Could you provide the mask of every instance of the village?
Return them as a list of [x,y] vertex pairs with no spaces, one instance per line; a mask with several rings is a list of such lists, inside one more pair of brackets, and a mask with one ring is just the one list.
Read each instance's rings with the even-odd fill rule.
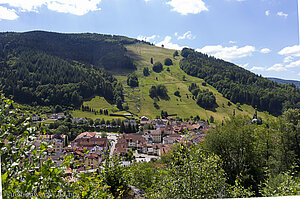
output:
[[[153,161],[160,158],[164,154],[171,150],[173,145],[181,142],[187,144],[197,144],[204,141],[207,131],[213,127],[206,121],[196,121],[192,120],[184,122],[178,121],[172,117],[168,117],[165,119],[157,119],[151,120],[145,116],[141,116],[139,120],[131,119],[122,120],[122,125],[127,129],[136,129],[136,132],[127,133],[107,132],[85,132],[81,133],[73,140],[68,140],[68,136],[61,133],[56,133],[52,135],[40,135],[34,143],[36,149],[42,149],[41,145],[47,145],[47,154],[42,161],[50,158],[58,166],[62,165],[65,157],[71,155],[74,157],[74,164],[65,170],[72,180],[72,174],[82,172],[92,172],[100,168],[106,158],[118,157],[122,166],[128,166],[134,162]],[[60,119],[64,117],[63,113],[50,116],[53,119]],[[38,120],[38,118],[33,117],[32,120]],[[106,127],[112,127],[111,125]]]

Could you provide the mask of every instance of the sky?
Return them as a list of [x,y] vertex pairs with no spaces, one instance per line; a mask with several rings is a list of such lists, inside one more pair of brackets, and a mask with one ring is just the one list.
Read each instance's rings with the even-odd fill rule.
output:
[[159,46],[164,44],[165,48],[180,49],[187,47],[234,63],[241,67],[266,77],[274,77],[293,80],[300,80],[300,47],[299,42],[300,32],[298,9],[298,0],[0,0],[0,33],[9,31],[22,32],[36,30],[41,30],[68,33],[80,33],[84,32],[120,35],[146,40]]

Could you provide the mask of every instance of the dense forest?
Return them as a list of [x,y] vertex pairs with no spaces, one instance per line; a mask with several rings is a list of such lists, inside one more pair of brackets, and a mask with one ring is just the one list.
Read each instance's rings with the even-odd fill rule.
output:
[[283,110],[287,110],[289,108],[300,108],[300,90],[293,85],[288,84],[284,85],[265,79],[231,63],[201,53],[184,47],[181,54],[184,58],[180,62],[180,66],[187,74],[201,78],[214,87],[228,99],[235,103],[248,104],[258,108],[259,110],[266,111],[274,115],[278,115],[282,114]]
[[130,39],[126,37],[109,35],[95,34],[88,33],[84,34],[67,34],[37,31],[31,31],[33,32],[17,33],[0,33],[0,48],[3,52],[0,52],[1,57],[10,55],[16,56],[21,52],[28,49],[34,50],[36,52],[42,52],[68,60],[75,60],[86,64],[90,64],[97,68],[104,68],[108,70],[129,69],[135,69],[135,66],[130,58],[125,55],[127,49],[122,45],[127,44],[132,44],[138,41],[134,39]]
[[81,104],[82,100],[97,95],[104,96],[109,102],[119,104],[123,100],[122,89],[122,85],[111,75],[104,71],[104,69],[117,71],[120,70],[134,70],[135,66],[130,58],[125,55],[126,50],[123,44],[130,44],[136,42],[136,40],[118,36],[91,34],[65,34],[37,31],[24,33],[0,33],[0,90],[3,90],[6,95],[12,95],[17,102],[24,103],[42,105],[54,105],[77,106]]

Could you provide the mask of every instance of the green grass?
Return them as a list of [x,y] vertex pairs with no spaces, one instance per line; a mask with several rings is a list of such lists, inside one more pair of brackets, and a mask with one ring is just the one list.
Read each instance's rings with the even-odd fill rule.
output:
[[93,109],[99,111],[101,109],[115,110],[117,111],[118,109],[114,106],[116,105],[112,105],[107,102],[104,97],[101,97],[97,96],[93,98],[89,101],[85,101],[83,104],[84,106],[88,106]]
[[[134,59],[137,66],[137,70],[136,72],[139,78],[139,88],[130,88],[126,83],[127,78],[125,74],[116,76],[123,84],[125,92],[125,100],[131,111],[141,116],[144,115],[153,119],[160,114],[162,110],[166,111],[170,114],[178,114],[179,117],[186,118],[193,116],[199,115],[200,118],[207,119],[212,116],[219,122],[232,116],[234,108],[237,115],[247,115],[252,117],[255,111],[251,106],[243,105],[241,107],[243,111],[238,110],[235,104],[229,106],[227,105],[229,101],[220,94],[216,89],[209,85],[205,86],[202,86],[203,79],[190,76],[180,69],[179,62],[182,57],[173,58],[174,49],[173,50],[142,44],[140,50],[137,45],[127,45],[128,55]],[[186,94],[191,94],[188,89],[188,87],[192,82],[197,83],[201,89],[207,89],[214,93],[218,106],[215,112],[203,109],[196,104],[196,101],[186,97]],[[161,99],[157,104],[161,107],[157,110],[153,104],[153,100],[149,96],[149,90],[152,85],[156,85],[159,84],[163,84],[167,87],[170,100],[166,101]],[[165,58],[171,58],[173,62],[174,66],[164,66],[164,70],[160,73],[156,73],[152,71],[152,65],[150,62],[151,57],[153,58],[154,62],[159,61],[163,64]],[[150,76],[144,78],[142,71],[144,67],[148,67],[151,71]],[[178,90],[181,96],[180,98],[173,94]],[[259,116],[264,118],[266,116],[262,113],[259,113]],[[170,72],[166,71],[167,67],[170,67]],[[185,76],[185,81],[183,81],[183,76]]]
[[[128,114],[128,112],[126,111],[119,111],[116,105],[109,104],[105,99],[106,98],[102,97],[96,96],[90,100],[83,103],[84,106],[88,106],[93,109],[98,111],[101,109],[107,109],[109,112],[109,114],[114,113],[112,114],[117,114],[121,115]],[[121,117],[105,115],[99,115],[101,114],[96,115],[92,112],[83,111],[79,110],[74,110],[76,111],[72,111],[72,116],[76,118],[90,118],[94,120],[96,119],[100,119],[104,118],[106,120],[111,120],[115,118],[118,118],[125,119],[125,117]]]
[[[174,50],[171,50],[148,45],[142,43],[140,50],[137,44],[126,46],[128,55],[132,57],[138,69],[134,72],[139,76],[139,87],[136,88],[132,88],[127,85],[127,75],[133,71],[123,71],[115,76],[122,84],[124,88],[124,95],[125,101],[123,105],[128,105],[130,111],[140,116],[146,116],[153,119],[157,116],[159,116],[162,110],[166,111],[170,114],[176,114],[182,118],[187,118],[198,115],[202,118],[207,120],[212,115],[218,123],[219,122],[232,116],[234,108],[236,115],[246,115],[252,117],[255,111],[251,106],[245,105],[241,105],[242,111],[238,110],[235,104],[228,106],[229,101],[220,94],[216,89],[209,85],[205,86],[201,86],[204,80],[196,77],[189,76],[180,69],[179,62],[182,57],[173,58]],[[191,97],[187,98],[186,94],[191,95],[188,89],[189,85],[193,82],[198,84],[201,89],[208,89],[215,95],[218,106],[215,112],[201,108],[196,103]],[[149,96],[149,90],[152,85],[163,84],[168,88],[169,101],[161,100],[157,104],[161,107],[157,110],[153,104],[153,100]],[[95,110],[108,109],[110,113],[121,114],[128,113],[126,112],[116,112],[118,111],[115,105],[111,105],[102,97],[96,97],[88,101],[84,102],[84,105],[90,107]],[[170,68],[170,72],[166,71],[167,66],[164,66],[164,71],[157,73],[152,71],[152,65],[150,62],[151,56],[154,60],[154,64],[157,60],[164,64],[164,58],[171,58],[174,65],[168,67]],[[117,118],[113,116],[97,115],[93,113],[77,110],[72,113],[74,117],[84,117],[94,119],[100,119],[104,118],[105,120]],[[148,67],[151,71],[150,75],[148,77],[144,77],[142,72],[144,67]],[[181,97],[174,96],[174,92],[178,90],[180,93]],[[259,113],[259,117],[269,117],[263,113]],[[183,76],[185,76],[185,81],[183,81]]]

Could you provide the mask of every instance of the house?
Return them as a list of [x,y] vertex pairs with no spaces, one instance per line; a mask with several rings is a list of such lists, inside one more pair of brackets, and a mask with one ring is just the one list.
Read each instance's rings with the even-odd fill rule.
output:
[[140,120],[140,124],[142,127],[148,124],[152,124],[151,123],[150,119],[145,116],[142,116]]
[[157,129],[155,130],[145,130],[144,133],[145,137],[146,135],[150,135],[152,138],[152,142],[155,143],[161,143],[162,139],[162,133],[161,129]]
[[159,128],[158,130],[152,130],[150,134],[152,137],[154,143],[161,143],[162,139],[162,132]]
[[61,120],[59,119],[64,119],[65,117],[64,113],[55,113],[51,115],[51,119],[56,119]]
[[99,155],[92,153],[88,154],[84,157],[84,165],[85,169],[94,169],[99,167],[101,160]]
[[179,142],[181,138],[181,136],[179,134],[175,133],[173,134],[171,134],[163,138],[163,144],[170,145],[172,145]]
[[164,137],[163,140],[163,144],[169,145],[173,145],[174,143],[174,139],[172,137],[166,136],[168,137]]
[[169,135],[174,133],[174,129],[172,125],[166,125],[165,128],[162,129],[164,133],[164,135]]
[[94,132],[84,132],[80,134],[74,139],[77,140],[75,139],[86,138],[92,138],[96,137],[96,133]]
[[90,151],[92,149],[96,146],[101,147],[103,151],[107,151],[108,147],[108,139],[106,138],[93,137],[89,138],[85,137],[80,137],[82,138],[77,138],[73,141],[71,142],[71,146],[74,147],[81,147],[85,148]]
[[52,144],[52,151],[59,156],[62,155],[65,141],[62,137],[55,137],[49,141],[48,144]]
[[156,119],[152,121],[152,123],[155,127],[156,129],[161,128],[165,128],[166,124],[167,126],[168,120],[166,119]]
[[64,146],[67,141],[67,137],[66,135],[62,135],[57,133],[58,134],[52,135],[41,135],[39,136],[39,140],[46,142],[47,142],[47,144],[52,146],[53,147],[48,149],[56,153],[62,154]]
[[58,113],[57,115],[57,119],[60,120],[65,118],[65,117],[64,113]]
[[119,154],[123,155],[128,151],[131,149],[133,150],[137,150],[140,154],[141,153],[143,152],[143,148],[148,144],[146,144],[147,142],[146,140],[142,135],[138,134],[121,134],[115,146],[114,154]]

